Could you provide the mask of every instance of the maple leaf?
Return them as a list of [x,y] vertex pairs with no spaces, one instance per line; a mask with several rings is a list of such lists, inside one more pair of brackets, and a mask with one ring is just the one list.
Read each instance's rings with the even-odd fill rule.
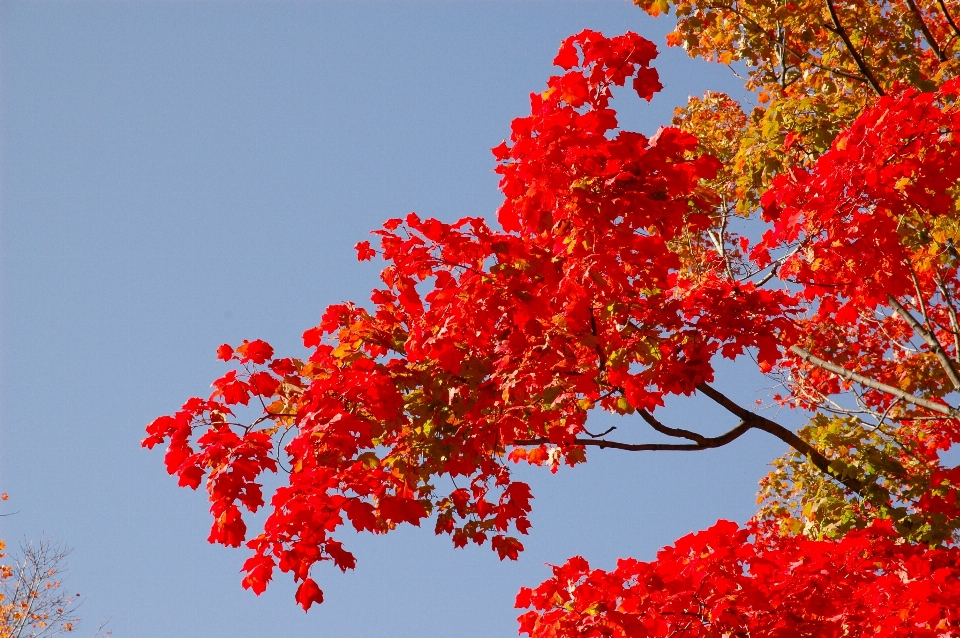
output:
[[381,498],[377,506],[377,510],[382,518],[395,523],[408,522],[418,527],[421,519],[428,515],[423,505],[415,499],[400,497],[385,497]]
[[251,590],[258,596],[264,592],[268,584],[272,579],[272,575],[275,564],[274,560],[270,557],[259,554],[255,554],[244,563],[242,570],[246,574],[242,582],[242,586]]
[[297,590],[295,595],[297,603],[303,607],[304,611],[308,611],[313,604],[319,604],[323,602],[323,594],[316,582],[307,577],[300,585]]
[[251,342],[245,340],[236,350],[241,356],[241,362],[251,362],[255,364],[263,364],[273,356],[274,350],[269,344],[264,341],[258,339]]
[[358,254],[358,261],[367,261],[372,259],[376,255],[376,251],[372,249],[371,245],[369,241],[362,241],[356,244],[355,248]]
[[263,371],[252,374],[249,378],[248,383],[251,390],[254,394],[265,397],[270,397],[274,395],[280,383],[280,381],[268,373]]
[[579,55],[573,42],[568,40],[564,42],[561,46],[557,56],[553,59],[553,64],[567,70],[569,70],[579,65],[580,60]]

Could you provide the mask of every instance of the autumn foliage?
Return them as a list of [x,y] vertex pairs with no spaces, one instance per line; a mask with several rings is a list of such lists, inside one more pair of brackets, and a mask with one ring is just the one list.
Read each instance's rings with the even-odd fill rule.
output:
[[960,582],[956,577],[960,552],[957,548],[934,550],[920,545],[899,545],[897,536],[885,523],[852,533],[838,541],[815,541],[803,536],[782,537],[753,526],[744,529],[722,520],[710,529],[679,539],[674,546],[664,548],[651,563],[622,558],[614,571],[592,570],[580,556],[554,569],[554,577],[534,589],[522,589],[517,599],[517,606],[533,608],[520,617],[521,632],[537,638],[552,636],[623,637],[668,636],[851,636],[954,636],[960,602]]
[[[335,304],[302,336],[308,358],[279,357],[263,340],[221,346],[217,355],[233,369],[213,383],[214,391],[149,424],[144,446],[166,445],[165,467],[183,486],[207,489],[214,519],[209,541],[251,549],[242,586],[262,593],[278,568],[300,583],[296,598],[305,610],[323,598],[310,570],[322,560],[352,570],[357,561],[338,538],[342,526],[380,534],[401,525],[430,523],[457,546],[489,543],[502,559],[516,557],[530,528],[531,488],[511,477],[511,462],[557,467],[585,462],[590,447],[638,451],[707,449],[730,444],[750,429],[764,430],[792,447],[761,483],[761,510],[745,527],[725,522],[676,542],[648,564],[624,558],[613,572],[593,569],[579,556],[554,569],[554,578],[519,595],[521,632],[534,636],[731,636],[954,635],[960,631],[960,555],[953,546],[960,528],[960,469],[942,465],[941,454],[960,440],[960,411],[951,402],[959,388],[960,324],[957,314],[960,82],[953,80],[957,29],[945,3],[866,5],[762,2],[746,5],[686,1],[675,4],[680,22],[669,40],[700,56],[751,63],[748,87],[760,91],[760,105],[749,115],[731,98],[711,92],[678,109],[674,123],[651,138],[620,129],[612,101],[617,86],[649,101],[661,87],[654,44],[631,32],[614,38],[587,30],[564,41],[554,62],[562,71],[531,97],[531,115],[513,120],[510,139],[493,150],[503,198],[495,225],[477,217],[448,222],[411,215],[390,221],[357,247],[359,259],[386,262],[370,305]],[[782,386],[777,402],[813,414],[799,434],[731,400],[712,386],[717,358],[752,360]],[[715,438],[663,423],[654,415],[669,396],[704,395],[735,418],[734,428]],[[637,419],[672,442],[631,443],[588,432],[587,413],[598,408]],[[265,503],[261,477],[283,467],[282,484]],[[263,529],[248,532],[243,515],[267,506]],[[654,14],[671,8],[665,1],[638,3]]]

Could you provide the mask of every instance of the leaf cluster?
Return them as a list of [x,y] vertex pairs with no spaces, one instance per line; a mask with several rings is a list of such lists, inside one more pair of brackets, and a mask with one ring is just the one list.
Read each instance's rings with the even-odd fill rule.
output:
[[[196,397],[148,425],[145,447],[166,446],[165,467],[187,488],[205,486],[212,507],[211,542],[251,549],[242,585],[260,594],[278,569],[300,583],[295,598],[306,610],[323,599],[314,568],[325,562],[351,570],[357,559],[339,540],[342,527],[378,534],[429,520],[458,547],[489,542],[502,560],[519,556],[534,495],[511,474],[511,462],[559,468],[585,462],[587,448],[699,451],[730,444],[752,428],[775,436],[792,447],[762,482],[757,517],[745,529],[726,522],[681,540],[647,564],[626,559],[611,573],[574,558],[537,589],[521,592],[521,630],[532,636],[752,635],[952,635],[957,632],[960,468],[945,466],[941,456],[960,440],[960,323],[957,306],[960,161],[956,24],[947,2],[640,0],[641,8],[658,15],[674,8],[679,22],[669,41],[694,55],[741,67],[760,104],[750,112],[718,92],[691,99],[653,138],[619,128],[611,88],[629,84],[646,101],[661,88],[654,44],[633,33],[612,37],[588,30],[564,40],[554,62],[561,71],[530,99],[530,114],[512,121],[510,139],[493,149],[503,197],[496,221],[393,218],[357,247],[359,260],[382,259],[381,282],[367,305],[335,304],[303,336],[308,358],[278,357],[263,340],[221,346],[217,355],[232,366],[207,399]],[[713,389],[716,359],[748,356],[783,387],[774,400],[814,415],[798,434]],[[663,423],[654,414],[670,397],[701,393],[740,421],[716,438]],[[670,443],[635,443],[588,430],[586,417],[594,408],[636,417]],[[264,475],[285,474],[267,504],[263,491]],[[267,508],[262,528],[248,534],[246,515]],[[735,232],[751,223],[764,229],[759,239]]]

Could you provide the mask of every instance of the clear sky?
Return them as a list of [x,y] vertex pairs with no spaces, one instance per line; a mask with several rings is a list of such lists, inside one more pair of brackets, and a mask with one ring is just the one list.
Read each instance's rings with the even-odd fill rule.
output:
[[[300,333],[316,323],[325,305],[347,299],[365,301],[378,273],[376,264],[357,264],[352,246],[383,220],[410,212],[443,218],[493,214],[499,201],[490,149],[508,135],[510,119],[527,113],[529,92],[542,90],[560,39],[588,27],[613,35],[632,29],[655,41],[663,52],[657,65],[666,88],[650,105],[626,96],[614,102],[624,125],[652,134],[688,96],[713,87],[744,98],[739,82],[726,67],[691,61],[681,50],[664,50],[670,18],[654,21],[623,0],[573,2],[0,2],[0,475],[0,491],[10,492],[0,534],[10,542],[50,535],[74,547],[69,587],[84,594],[82,637],[108,617],[116,638],[311,636],[347,637],[515,636],[513,599],[519,587],[544,581],[552,564],[578,553],[609,569],[619,555],[650,559],[659,547],[720,517],[743,521],[753,512],[756,483],[782,446],[756,433],[721,451],[668,455],[591,452],[589,464],[557,474],[520,469],[536,495],[527,550],[517,563],[500,563],[488,547],[455,550],[448,538],[409,526],[383,537],[343,535],[360,562],[354,573],[317,570],[327,601],[306,615],[293,601],[293,586],[283,574],[260,599],[239,587],[244,552],[206,544],[210,521],[203,494],[181,489],[163,471],[162,452],[140,449],[144,424],[194,395],[205,395],[223,369],[214,358],[218,344],[263,337],[285,354],[301,354]],[[734,425],[695,400],[668,406],[664,420],[710,433]],[[766,385],[747,361],[723,368],[719,386],[750,403]],[[618,423],[626,437],[643,438],[638,422]]]

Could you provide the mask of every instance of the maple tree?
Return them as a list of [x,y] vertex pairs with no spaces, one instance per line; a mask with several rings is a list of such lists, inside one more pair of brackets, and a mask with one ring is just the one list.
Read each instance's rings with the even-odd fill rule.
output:
[[[612,102],[614,88],[627,86],[647,101],[661,88],[652,43],[633,33],[610,37],[587,30],[563,41],[547,89],[531,96],[531,115],[513,120],[510,140],[493,149],[504,197],[495,225],[476,217],[450,223],[416,216],[390,220],[357,248],[359,259],[386,262],[370,305],[335,304],[302,336],[309,358],[280,357],[261,339],[219,347],[218,356],[234,368],[213,383],[215,392],[149,424],[144,446],[166,445],[166,469],[188,488],[206,486],[214,519],[209,541],[251,549],[242,585],[260,594],[279,568],[300,583],[295,599],[306,609],[323,598],[310,570],[322,560],[352,570],[356,559],[336,537],[343,525],[378,534],[429,520],[457,546],[489,543],[502,559],[517,557],[529,526],[530,488],[512,477],[511,462],[556,468],[586,462],[588,449],[701,450],[729,445],[749,430],[762,430],[791,446],[761,484],[761,509],[745,527],[726,522],[680,540],[649,563],[623,559],[613,571],[593,569],[579,556],[554,569],[554,578],[518,596],[522,632],[533,636],[956,635],[960,629],[960,468],[947,467],[940,458],[960,437],[960,322],[957,309],[960,158],[956,27],[950,2],[760,2],[640,0],[649,13],[676,9],[679,24],[668,40],[698,56],[748,64],[747,87],[760,93],[760,105],[749,114],[732,98],[714,92],[692,100],[652,138],[620,129]],[[750,361],[782,384],[776,402],[814,415],[798,433],[734,401],[713,386],[717,357]],[[662,422],[655,414],[668,397],[696,393],[713,401],[739,423],[714,438]],[[672,442],[631,443],[588,431],[587,414],[595,408],[635,417]],[[260,531],[249,534],[242,513],[266,507],[261,476],[285,470]],[[450,492],[436,487],[443,476],[455,480]]]

